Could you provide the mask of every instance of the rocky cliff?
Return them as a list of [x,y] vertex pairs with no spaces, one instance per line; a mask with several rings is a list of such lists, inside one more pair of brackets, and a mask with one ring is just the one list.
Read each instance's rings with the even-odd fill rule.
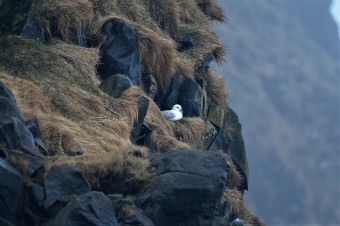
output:
[[[211,68],[211,62],[223,63],[225,50],[217,33],[210,29],[210,20],[224,21],[223,9],[213,0],[185,0],[167,1],[147,0],[115,1],[93,0],[23,0],[19,1],[1,0],[0,5],[0,134],[0,225],[103,225],[186,226],[261,225],[265,224],[246,207],[243,201],[244,190],[248,189],[248,165],[239,121],[235,112],[227,104],[223,76],[216,74]],[[160,111],[170,109],[175,104],[181,104],[184,117],[177,121],[166,120]]]

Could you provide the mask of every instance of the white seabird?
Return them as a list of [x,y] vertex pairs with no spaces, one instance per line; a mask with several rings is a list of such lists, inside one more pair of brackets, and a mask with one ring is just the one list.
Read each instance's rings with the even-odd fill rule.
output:
[[166,110],[162,111],[163,116],[168,120],[172,121],[176,121],[181,119],[183,117],[183,113],[182,108],[180,105],[177,104],[173,106],[172,110]]

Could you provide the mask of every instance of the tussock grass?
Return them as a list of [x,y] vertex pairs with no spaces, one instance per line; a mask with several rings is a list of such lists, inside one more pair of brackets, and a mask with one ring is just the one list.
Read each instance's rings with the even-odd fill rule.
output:
[[200,24],[196,24],[192,25],[188,24],[180,28],[178,33],[182,35],[187,35],[193,37],[194,43],[194,47],[182,52],[187,55],[189,59],[192,59],[195,64],[196,68],[200,66],[203,61],[205,56],[209,53],[212,52],[217,63],[222,63],[224,60],[225,52],[225,48],[220,42],[218,34],[210,30],[209,26],[203,26]]
[[178,140],[190,145],[191,148],[196,148],[199,143],[199,141],[201,141],[205,126],[204,120],[198,117],[195,117],[191,118],[184,118],[178,121],[170,122],[170,124],[175,135]]
[[94,92],[99,81],[96,74],[96,68],[99,58],[99,51],[95,48],[85,48],[78,46],[68,44],[64,42],[53,40],[48,45],[39,41],[16,36],[5,36],[0,38],[0,65],[7,71],[18,76],[40,84],[44,83],[51,83],[52,80],[57,84],[63,83],[80,87],[89,91]]
[[262,219],[252,212],[249,208],[244,205],[241,209],[239,217],[244,220],[247,226],[266,226],[266,224]]
[[147,9],[152,19],[157,22],[158,26],[164,31],[170,35],[173,36],[176,34],[178,29],[180,25],[180,17],[179,13],[180,9],[178,4],[177,1],[171,0],[144,0]]
[[241,175],[237,170],[236,166],[235,165],[231,159],[231,157],[229,161],[230,165],[229,172],[230,172],[229,176],[228,187],[233,189],[237,189],[238,187],[242,185],[243,179]]
[[227,188],[224,193],[222,198],[221,203],[228,203],[230,206],[230,210],[229,210],[227,218],[231,221],[231,217],[236,214],[239,214],[244,205],[243,198],[243,194],[239,191],[235,189],[233,189]]
[[211,20],[216,20],[220,22],[224,22],[225,21],[225,17],[223,8],[219,5],[218,4],[216,0],[195,0],[197,4],[206,16]]
[[149,163],[147,159],[134,156],[136,151],[143,156],[147,155],[147,149],[142,147],[138,147],[130,145],[125,145],[127,146],[122,146],[114,152],[110,152],[99,154],[94,154],[83,156],[69,158],[64,156],[60,157],[54,157],[50,158],[50,164],[66,165],[75,166],[81,168],[91,184],[95,190],[100,190],[107,189],[104,184],[104,182],[108,176],[113,178],[115,177],[121,180],[143,184],[150,179],[151,175],[147,170]]
[[38,0],[33,8],[33,16],[40,26],[45,34],[50,37],[53,35],[52,33],[55,28],[64,40],[69,41],[75,36],[78,37],[79,41],[82,27],[89,25],[92,20],[94,15],[92,2],[89,0],[48,0]]
[[211,102],[224,109],[226,108],[226,102],[228,94],[227,93],[224,84],[225,86],[225,77],[219,75],[213,71],[212,70],[208,70],[207,72],[203,74],[204,79],[207,81],[207,95]]

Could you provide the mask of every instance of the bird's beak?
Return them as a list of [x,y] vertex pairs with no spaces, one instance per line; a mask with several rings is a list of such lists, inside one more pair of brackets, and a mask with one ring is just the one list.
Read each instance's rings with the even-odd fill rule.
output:
[[180,112],[183,113],[183,110],[181,108]]

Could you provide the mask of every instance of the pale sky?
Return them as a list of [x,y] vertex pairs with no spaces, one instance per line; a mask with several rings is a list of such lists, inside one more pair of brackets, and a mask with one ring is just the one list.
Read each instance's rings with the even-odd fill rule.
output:
[[333,2],[330,9],[330,12],[334,19],[337,23],[339,28],[339,40],[340,38],[340,0],[333,0]]

